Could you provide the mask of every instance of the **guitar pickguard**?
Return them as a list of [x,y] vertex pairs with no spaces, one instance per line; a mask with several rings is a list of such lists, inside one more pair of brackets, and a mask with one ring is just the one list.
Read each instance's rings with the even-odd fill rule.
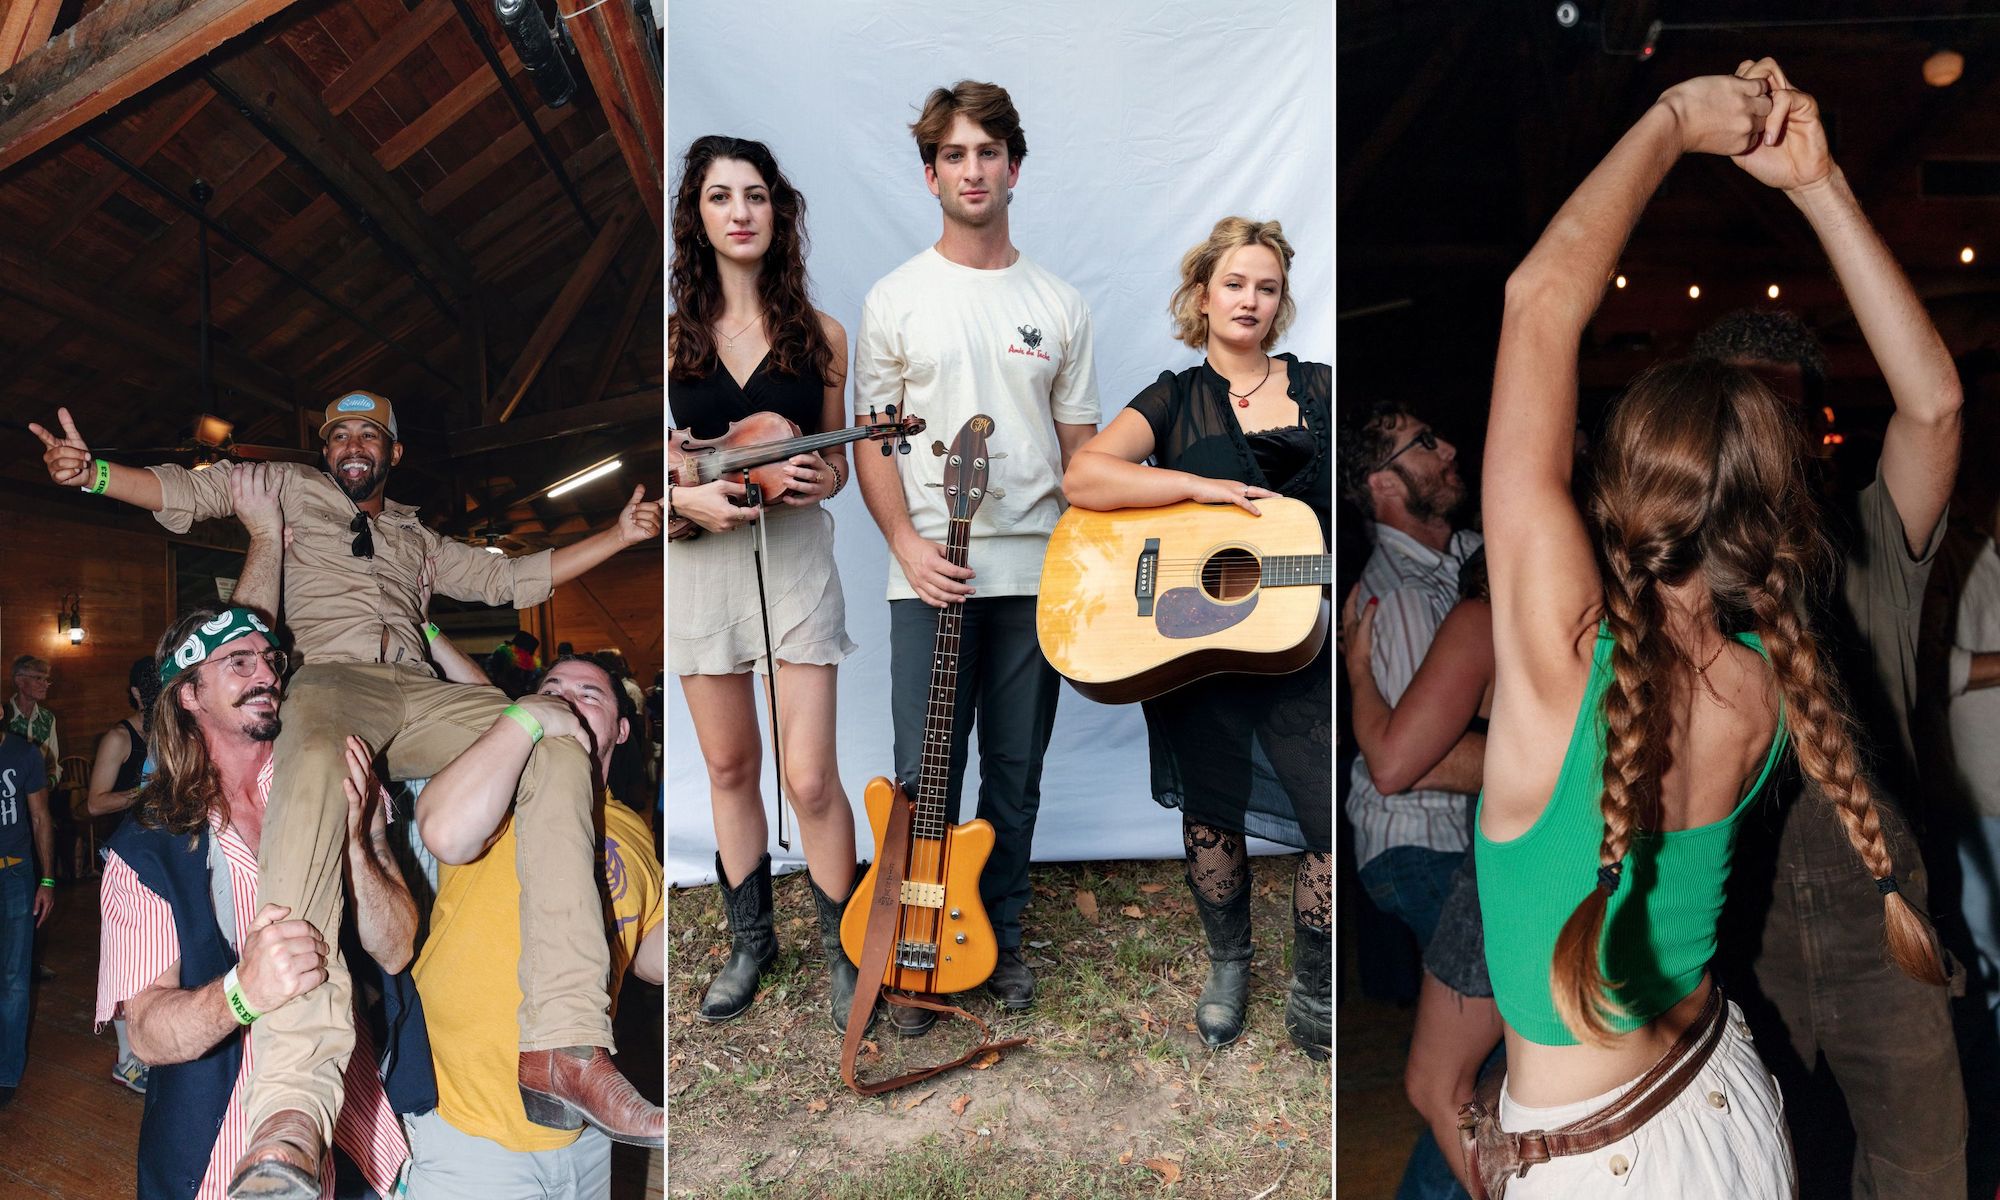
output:
[[1257,592],[1232,604],[1218,604],[1211,600],[1201,588],[1182,588],[1169,589],[1158,597],[1153,614],[1154,627],[1163,638],[1184,639],[1204,637],[1230,628],[1247,619],[1255,610],[1258,599]]

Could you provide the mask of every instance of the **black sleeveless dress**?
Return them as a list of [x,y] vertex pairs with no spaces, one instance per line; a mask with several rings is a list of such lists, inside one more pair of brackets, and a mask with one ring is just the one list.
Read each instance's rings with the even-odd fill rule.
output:
[[[1285,676],[1223,673],[1142,703],[1148,729],[1154,798],[1163,806],[1180,808],[1190,820],[1320,853],[1332,846],[1332,637],[1309,666]],[[1245,433],[1230,407],[1226,381],[1205,363],[1177,374],[1165,373],[1129,404],[1153,427],[1157,466],[1264,487],[1312,506],[1327,537],[1331,529],[1331,373],[1328,365],[1303,363],[1286,354],[1288,394],[1299,405],[1300,425]]]
[[[724,675],[767,671],[753,547],[757,523],[726,534],[703,532],[697,538],[669,543],[668,600],[668,669],[675,675]],[[820,503],[799,507],[776,503],[764,510],[764,586],[769,603],[772,642],[779,661],[816,665],[835,665],[856,647],[846,636],[843,598],[833,556],[835,533],[833,518]],[[670,382],[668,400],[675,427],[702,439],[722,435],[730,423],[756,412],[774,411],[793,421],[803,433],[820,432],[824,391],[817,379],[775,371],[767,354],[741,386],[718,359],[707,375],[695,383]]]

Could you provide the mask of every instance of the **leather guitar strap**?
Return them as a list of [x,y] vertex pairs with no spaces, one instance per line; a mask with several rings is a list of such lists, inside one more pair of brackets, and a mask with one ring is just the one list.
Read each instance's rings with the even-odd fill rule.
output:
[[[875,888],[866,926],[856,988],[842,1046],[840,1068],[842,1080],[859,1095],[871,1096],[901,1088],[964,1065],[988,1051],[1002,1051],[1028,1043],[1025,1037],[988,1042],[990,1031],[986,1022],[960,1007],[884,990],[883,983],[895,937],[910,844],[910,829],[913,806],[900,783],[894,788],[888,823],[876,869]],[[857,1076],[857,1056],[878,996],[893,1004],[965,1017],[979,1027],[981,1043],[958,1058],[936,1066],[915,1070],[880,1082],[862,1083]]]

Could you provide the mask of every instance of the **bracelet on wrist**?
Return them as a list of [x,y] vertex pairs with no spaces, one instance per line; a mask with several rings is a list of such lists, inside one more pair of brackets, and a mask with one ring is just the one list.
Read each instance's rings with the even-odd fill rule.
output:
[[242,991],[237,967],[232,966],[223,977],[223,988],[225,997],[233,1017],[239,1025],[248,1026],[262,1015],[248,1004]]
[[92,482],[82,486],[82,490],[93,495],[102,495],[107,491],[110,478],[110,464],[105,460],[98,458],[93,460],[93,473]]
[[39,886],[53,889],[56,885],[56,881],[52,878],[44,877],[39,880]]
[[440,635],[441,631],[434,623],[426,622],[423,627],[424,636],[427,644],[434,642]]
[[517,704],[512,704],[503,710],[503,715],[515,721],[531,737],[531,745],[543,739],[544,731],[538,720],[529,712]]

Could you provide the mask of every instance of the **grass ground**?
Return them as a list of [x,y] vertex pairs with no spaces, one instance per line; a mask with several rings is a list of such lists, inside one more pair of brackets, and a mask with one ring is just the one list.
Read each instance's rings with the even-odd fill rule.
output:
[[[1199,925],[1176,862],[1115,862],[1037,867],[1026,927],[1038,988],[1035,1006],[1022,1014],[1000,1015],[982,990],[956,999],[993,1025],[995,1037],[1028,1035],[1033,1041],[983,1069],[961,1069],[879,1098],[858,1098],[842,1085],[811,899],[802,873],[777,881],[775,906],[782,953],[752,1010],[726,1025],[706,1025],[695,1018],[702,989],[727,955],[728,937],[716,888],[671,893],[668,1016],[669,1195],[677,1197],[909,1200],[1105,1200],[1146,1197],[1306,1200],[1331,1192],[1331,1081],[1327,1064],[1310,1060],[1291,1045],[1283,1027],[1283,992],[1289,976],[1291,874],[1296,857],[1256,859],[1252,911],[1256,953],[1247,1032],[1234,1046],[1210,1053],[1195,1031],[1191,1014],[1208,966]],[[956,1057],[975,1043],[976,1028],[947,1019],[928,1037],[906,1042],[879,1025],[860,1063],[866,1079]]]

